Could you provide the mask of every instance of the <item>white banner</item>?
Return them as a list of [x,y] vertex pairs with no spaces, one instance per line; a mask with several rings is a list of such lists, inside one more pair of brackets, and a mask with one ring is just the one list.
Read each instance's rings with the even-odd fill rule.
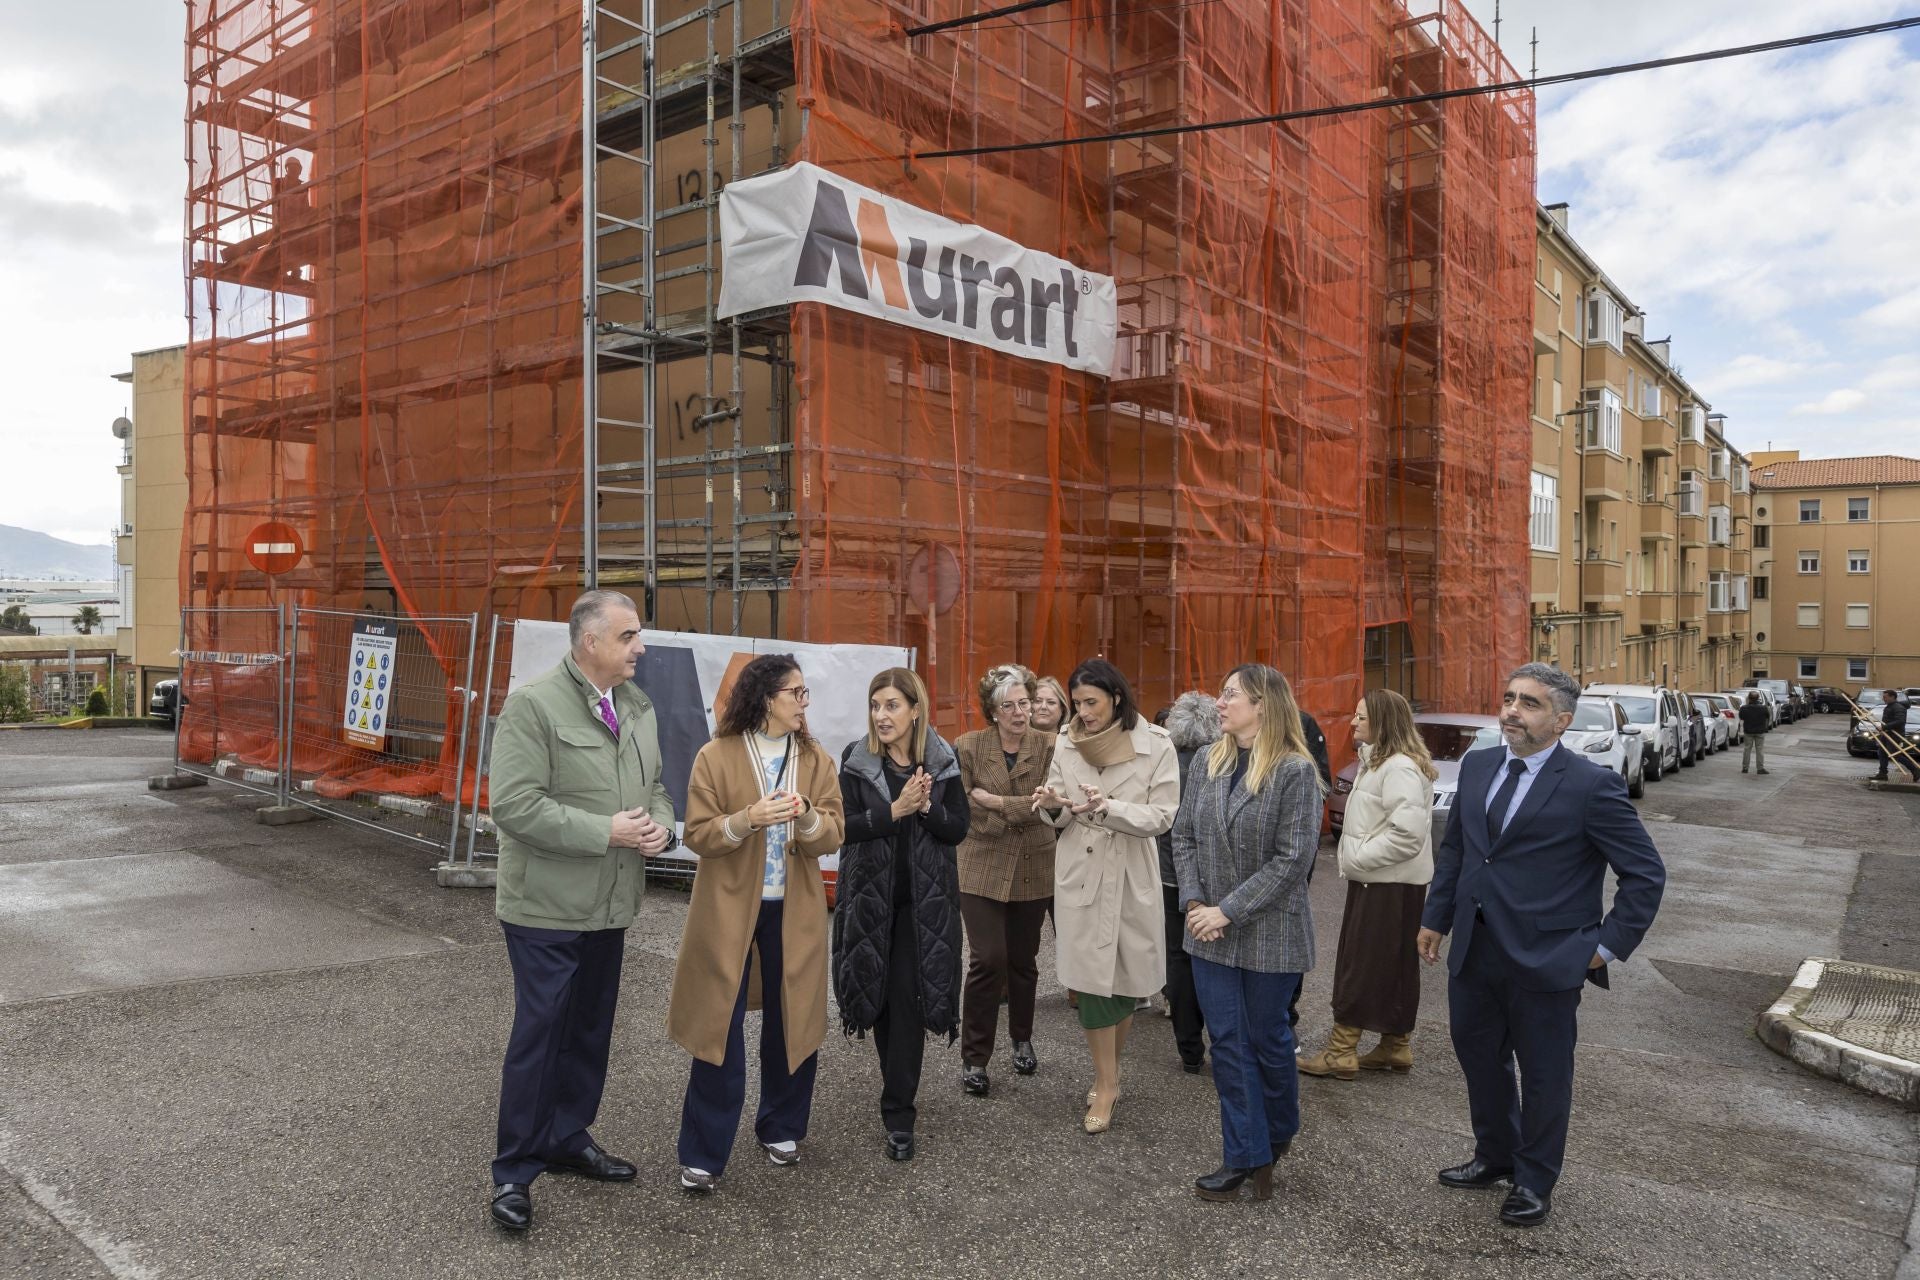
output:
[[720,317],[801,301],[820,302],[1022,356],[1110,377],[1118,323],[1114,280],[970,224],[959,223],[875,191],[803,161],[775,172],[728,184],[720,198],[724,269],[719,310]]
[[[684,819],[686,786],[694,756],[711,738],[717,694],[730,683],[728,676],[760,653],[791,653],[799,663],[811,697],[807,715],[808,730],[837,760],[848,743],[866,734],[868,682],[886,667],[911,666],[909,650],[890,646],[805,644],[791,641],[646,630],[641,633],[645,650],[633,679],[654,704],[663,759],[663,773],[678,818]],[[515,622],[509,692],[553,669],[568,654],[568,628],[566,623],[524,620]],[[837,866],[837,853],[821,863],[829,875]],[[692,860],[684,848],[667,857]]]

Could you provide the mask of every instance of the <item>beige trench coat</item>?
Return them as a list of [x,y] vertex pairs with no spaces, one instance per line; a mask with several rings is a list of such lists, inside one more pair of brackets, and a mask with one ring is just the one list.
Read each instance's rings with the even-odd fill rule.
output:
[[[762,785],[745,738],[733,736],[711,740],[698,754],[691,771],[685,814],[685,844],[700,856],[676,964],[668,1014],[669,1037],[695,1057],[714,1065],[723,1064],[731,1018],[744,973],[748,974],[748,1008],[761,1008],[760,967],[756,957],[748,970],[753,933],[760,907],[765,855],[765,835],[749,832],[746,813],[762,794]],[[808,798],[812,807],[807,816],[795,822],[787,845],[785,899],[782,921],[783,966],[782,1005],[789,1070],[797,1070],[824,1042],[827,1020],[828,938],[829,918],[818,858],[840,847],[845,828],[837,764],[818,744],[796,761],[793,789]]]
[[1101,996],[1149,996],[1165,986],[1164,907],[1159,873],[1157,837],[1171,828],[1178,809],[1180,784],[1177,754],[1166,732],[1142,718],[1131,733],[1133,757],[1099,770],[1086,761],[1065,733],[1058,737],[1048,781],[1056,792],[1079,799],[1083,782],[1097,787],[1109,801],[1106,814],[1074,816],[1067,809],[1047,817],[1060,831],[1056,845],[1054,910],[1059,981],[1070,990]]

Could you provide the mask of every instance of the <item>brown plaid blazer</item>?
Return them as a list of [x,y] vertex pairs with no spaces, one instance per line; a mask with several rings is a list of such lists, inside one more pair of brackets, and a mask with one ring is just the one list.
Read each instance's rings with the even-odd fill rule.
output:
[[[955,744],[964,789],[969,795],[970,818],[967,836],[957,849],[960,892],[1003,902],[1025,902],[1050,898],[1054,891],[1054,854],[1057,831],[1029,809],[1028,798],[1047,780],[1056,738],[1030,729],[1022,739],[1012,770],[1008,770],[997,729],[987,728],[963,734]],[[970,799],[974,787],[1014,800],[1005,810],[987,808]]]

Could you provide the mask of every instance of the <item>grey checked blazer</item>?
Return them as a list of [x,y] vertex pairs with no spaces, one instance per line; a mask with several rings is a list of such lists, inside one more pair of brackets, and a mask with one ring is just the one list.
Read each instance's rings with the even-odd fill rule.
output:
[[1232,922],[1221,939],[1205,943],[1184,935],[1186,953],[1212,962],[1257,972],[1302,974],[1314,967],[1314,933],[1308,897],[1307,873],[1317,853],[1323,801],[1315,764],[1304,756],[1283,760],[1258,795],[1249,795],[1244,785],[1233,790],[1231,775],[1209,778],[1206,751],[1200,751],[1191,762],[1171,836],[1181,906],[1196,901],[1221,908]]

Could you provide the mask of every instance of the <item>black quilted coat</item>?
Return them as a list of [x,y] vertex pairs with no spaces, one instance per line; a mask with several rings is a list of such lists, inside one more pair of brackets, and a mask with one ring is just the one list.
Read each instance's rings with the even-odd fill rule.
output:
[[936,734],[929,734],[926,768],[934,779],[929,812],[909,815],[896,824],[891,812],[892,800],[878,758],[868,751],[864,739],[853,742],[844,753],[840,778],[848,828],[839,866],[832,934],[832,980],[845,1034],[863,1034],[874,1025],[886,995],[894,908],[895,834],[904,827],[910,837],[911,897],[924,1025],[929,1031],[957,1038],[962,974],[962,936],[955,849],[967,833],[969,811],[954,750]]

